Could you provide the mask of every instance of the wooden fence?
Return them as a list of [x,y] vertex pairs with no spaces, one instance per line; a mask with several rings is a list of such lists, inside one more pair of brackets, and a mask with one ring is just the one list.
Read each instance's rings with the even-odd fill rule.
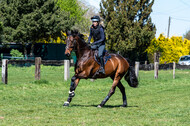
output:
[[[41,64],[46,65],[58,65],[56,66],[64,65],[64,80],[66,80],[70,79],[70,73],[69,69],[71,65],[74,65],[74,63],[69,60],[41,60],[40,56],[34,59],[36,60],[12,60],[2,59],[4,60],[0,61],[0,65],[2,66],[2,82],[6,84],[8,83],[8,64],[17,65],[26,65],[26,67],[29,63],[30,65],[32,64],[34,65],[35,63],[35,78],[36,80],[40,80],[40,66]],[[135,62],[135,71],[137,78],[139,75],[139,70],[154,70],[154,78],[157,79],[158,77],[158,70],[162,70],[160,69],[166,70],[173,69],[173,77],[175,80],[175,69],[190,69],[190,66],[184,65],[180,65],[175,63],[165,64],[160,64],[157,62],[156,62],[153,64],[146,64],[146,61],[145,64],[141,65],[140,64],[139,62]]]
[[[150,64],[143,64],[139,66],[139,69],[142,70],[149,71],[150,70],[154,70],[154,64],[152,63]],[[173,65],[174,63],[169,63],[170,64],[159,64],[159,70],[172,70],[173,69]],[[185,69],[190,69],[190,65],[181,65],[175,63],[175,64],[176,64],[176,69],[184,70]]]
[[64,80],[68,80],[70,77],[70,70],[69,72],[70,65],[70,63],[71,65],[70,60],[41,60],[41,58],[40,57],[36,57],[35,60],[11,60],[3,59],[0,63],[0,64],[2,67],[2,81],[4,84],[8,84],[8,64],[16,65],[20,64],[18,65],[24,66],[28,66],[28,64],[32,64],[34,65],[35,63],[35,80],[40,80],[40,72],[41,72],[40,68],[41,64],[46,65],[64,65]]
[[[21,66],[26,66],[35,65],[35,60],[31,60],[29,59],[27,60],[8,60],[8,64],[16,65]],[[41,60],[41,64],[46,65],[50,65],[59,66],[64,65],[64,60]],[[72,62],[69,64],[72,66],[75,64]],[[0,66],[2,66],[2,61],[0,61]]]
[[141,65],[140,64],[139,62],[135,62],[135,71],[137,78],[139,74],[139,70],[154,70],[154,78],[157,79],[158,79],[158,74],[159,70],[171,70],[172,68],[173,72],[173,79],[175,79],[175,70],[178,69],[182,69],[180,70],[185,69],[190,69],[190,66],[185,65],[181,65],[177,64],[177,66],[175,62],[168,64],[160,64],[157,62],[156,62],[153,64],[146,64],[146,61],[145,64]]

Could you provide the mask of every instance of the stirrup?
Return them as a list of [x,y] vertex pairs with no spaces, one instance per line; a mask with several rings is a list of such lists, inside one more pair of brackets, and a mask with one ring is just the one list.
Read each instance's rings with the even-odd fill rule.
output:
[[105,71],[103,67],[100,67],[99,72],[99,73],[104,74],[105,74]]

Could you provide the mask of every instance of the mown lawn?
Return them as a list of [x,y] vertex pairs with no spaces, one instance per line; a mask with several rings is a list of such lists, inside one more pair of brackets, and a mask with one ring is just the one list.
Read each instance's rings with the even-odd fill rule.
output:
[[[34,66],[28,67],[17,67],[9,66],[8,73],[9,76],[7,85],[0,83],[0,126],[21,126],[25,125],[30,126],[32,125],[37,126],[73,126],[77,125],[96,126],[190,126],[190,70],[176,70],[176,79],[172,79],[172,70],[164,71],[159,71],[159,77],[156,81],[154,78],[154,71],[140,71],[139,78],[140,83],[138,88],[130,88],[125,80],[121,80],[125,87],[127,95],[129,107],[125,108],[118,107],[122,104],[122,97],[120,92],[117,88],[115,93],[103,108],[97,108],[96,106],[102,101],[109,91],[113,81],[110,78],[97,80],[93,82],[89,80],[81,80],[76,90],[76,95],[70,105],[70,107],[64,107],[61,105],[67,100],[70,83],[70,81],[64,81],[64,66],[41,66],[41,81],[34,81],[34,72],[35,68]],[[72,67],[71,69],[71,75],[75,74]]]

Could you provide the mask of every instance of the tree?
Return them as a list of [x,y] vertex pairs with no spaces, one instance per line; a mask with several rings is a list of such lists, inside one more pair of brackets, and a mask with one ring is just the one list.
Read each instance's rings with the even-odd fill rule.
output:
[[2,39],[3,29],[3,25],[1,21],[0,24],[0,43],[2,43]]
[[89,34],[90,30],[90,27],[92,23],[90,18],[95,15],[96,15],[98,14],[94,11],[95,9],[96,8],[92,6],[87,4],[88,2],[84,0],[82,1],[84,2],[80,1],[79,3],[80,7],[84,10],[85,10],[85,12],[83,16],[82,15],[82,19],[81,21],[76,23],[74,27],[73,25],[73,29],[79,29],[79,33],[80,32],[84,33]]
[[145,60],[146,58],[146,54],[145,50],[149,45],[151,40],[154,38],[155,34],[155,27],[151,20],[150,14],[152,11],[152,6],[154,2],[154,0],[102,0],[100,4],[100,14],[104,21],[106,31],[107,39],[107,49],[114,52],[120,51],[119,52],[126,57],[128,57],[133,60]]
[[[64,31],[69,30],[74,23],[74,21],[70,16],[69,14],[62,10],[57,6],[57,2],[53,0],[2,0],[0,6],[0,13],[2,16],[0,17],[3,22],[4,26],[4,37],[6,41],[10,42],[14,42],[21,43],[25,47],[28,43],[32,43],[32,45],[34,45],[36,41],[42,38],[48,39],[50,36],[54,38],[58,37],[56,36],[61,36],[61,30]],[[26,49],[25,50],[25,54],[27,54]]]
[[82,20],[82,17],[86,11],[87,10],[82,9],[81,5],[80,7],[80,2],[77,0],[58,0],[58,4],[62,10],[63,10],[70,13],[70,17],[73,18],[75,18],[76,22],[78,22]]
[[[71,28],[74,29],[78,29],[79,32],[85,33],[89,32],[89,27],[91,24],[91,22],[90,17],[93,16],[88,14],[90,14],[94,11],[91,10],[95,8],[92,8],[92,6],[85,4],[88,2],[84,0],[83,1],[77,0],[58,0],[58,4],[61,8],[63,10],[70,13],[70,17],[75,18],[75,23],[73,27]],[[94,16],[94,13],[93,14]]]
[[184,36],[185,39],[186,37],[186,39],[190,40],[190,29]]

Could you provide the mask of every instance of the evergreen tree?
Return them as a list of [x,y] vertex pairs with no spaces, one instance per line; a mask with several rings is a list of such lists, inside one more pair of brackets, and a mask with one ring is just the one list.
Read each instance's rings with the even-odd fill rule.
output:
[[107,37],[107,49],[111,51],[117,52],[118,51],[123,55],[132,59],[133,60],[146,60],[141,57],[144,57],[145,51],[146,49],[149,45],[151,40],[154,38],[155,34],[155,27],[151,20],[150,14],[152,11],[152,6],[154,2],[154,0],[102,0],[100,4],[100,8],[101,10],[100,14],[104,21]]
[[51,37],[55,38],[61,35],[61,30],[64,31],[71,28],[75,21],[71,19],[69,14],[64,11],[62,11],[55,0],[2,0],[0,4],[0,13],[2,16],[0,17],[3,22],[4,26],[4,39],[9,42],[16,42],[21,43],[25,46],[28,42],[34,44],[36,40],[43,38],[48,39],[51,35]]
[[0,24],[0,43],[2,43],[2,39],[3,29],[3,25],[1,21]]
[[182,36],[185,38],[189,40],[190,40],[190,29],[188,32],[187,31],[185,35]]

